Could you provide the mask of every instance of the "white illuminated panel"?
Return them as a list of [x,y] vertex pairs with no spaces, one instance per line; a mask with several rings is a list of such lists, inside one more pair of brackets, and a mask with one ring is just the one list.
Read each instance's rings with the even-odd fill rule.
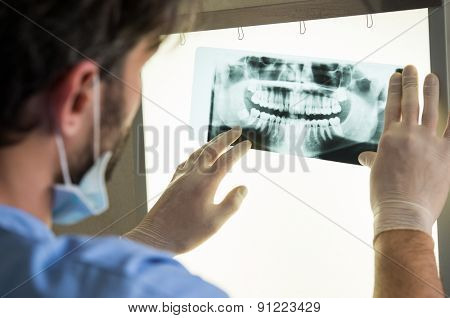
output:
[[[246,184],[250,191],[242,208],[220,232],[198,249],[178,258],[191,271],[216,284],[235,297],[371,297],[374,273],[372,242],[372,214],[369,204],[369,171],[361,167],[313,159],[305,160],[310,171],[305,173],[297,157],[267,152],[251,151],[244,162],[240,164],[227,176],[218,192],[217,202],[235,185]],[[427,9],[406,12],[375,15],[373,29],[367,29],[365,16],[306,22],[307,34],[299,35],[299,23],[244,28],[245,39],[239,42],[237,29],[203,32],[188,34],[184,47],[173,43],[179,39],[178,35],[172,36],[166,46],[148,63],[143,72],[144,96],[144,123],[146,127],[146,163],[148,170],[148,199],[155,198],[167,186],[177,165],[188,157],[188,151],[193,151],[206,141],[206,130],[193,138],[185,126],[191,125],[193,81],[195,56],[198,48],[207,47],[257,52],[280,55],[299,56],[394,65],[414,64],[418,67],[422,81],[430,69]]]

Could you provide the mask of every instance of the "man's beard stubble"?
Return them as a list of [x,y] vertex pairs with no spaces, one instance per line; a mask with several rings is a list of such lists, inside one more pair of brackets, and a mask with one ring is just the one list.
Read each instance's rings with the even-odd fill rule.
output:
[[122,133],[114,148],[112,156],[109,163],[105,174],[105,178],[107,182],[111,180],[114,170],[117,165],[117,164],[121,158],[129,139],[130,139],[131,131],[129,128],[125,133]]

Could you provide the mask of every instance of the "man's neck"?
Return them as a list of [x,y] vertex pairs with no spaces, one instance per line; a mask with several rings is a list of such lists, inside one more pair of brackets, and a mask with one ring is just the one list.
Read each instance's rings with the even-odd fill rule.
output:
[[51,164],[54,160],[55,155],[53,146],[48,138],[41,138],[32,136],[16,145],[4,148],[0,148],[0,204],[8,205],[22,210],[33,215],[41,220],[49,226],[51,226],[51,211],[53,174],[54,168]]

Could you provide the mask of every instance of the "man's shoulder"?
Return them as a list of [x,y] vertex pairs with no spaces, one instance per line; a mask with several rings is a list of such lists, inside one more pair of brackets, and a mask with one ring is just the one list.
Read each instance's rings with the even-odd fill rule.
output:
[[11,254],[7,261],[0,264],[0,280],[6,288],[0,288],[2,295],[7,293],[11,296],[22,297],[32,297],[36,296],[51,297],[208,297],[221,297],[226,296],[223,292],[199,278],[191,274],[169,254],[119,237],[102,237],[62,236],[49,240],[28,240],[23,237],[13,237],[9,235],[1,235],[0,240],[0,246],[11,246]]

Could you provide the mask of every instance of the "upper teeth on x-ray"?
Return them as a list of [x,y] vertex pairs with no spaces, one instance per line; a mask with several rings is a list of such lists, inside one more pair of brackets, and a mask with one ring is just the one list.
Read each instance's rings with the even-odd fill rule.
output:
[[379,64],[355,64],[348,62],[298,57],[294,58],[281,58],[265,55],[246,54],[232,61],[222,61],[217,57],[211,101],[210,139],[230,127],[241,126],[244,130],[244,135],[253,142],[255,149],[294,154],[310,157],[352,163],[356,163],[358,154],[363,151],[376,149],[384,124],[384,110],[387,97],[387,84],[396,67]]

